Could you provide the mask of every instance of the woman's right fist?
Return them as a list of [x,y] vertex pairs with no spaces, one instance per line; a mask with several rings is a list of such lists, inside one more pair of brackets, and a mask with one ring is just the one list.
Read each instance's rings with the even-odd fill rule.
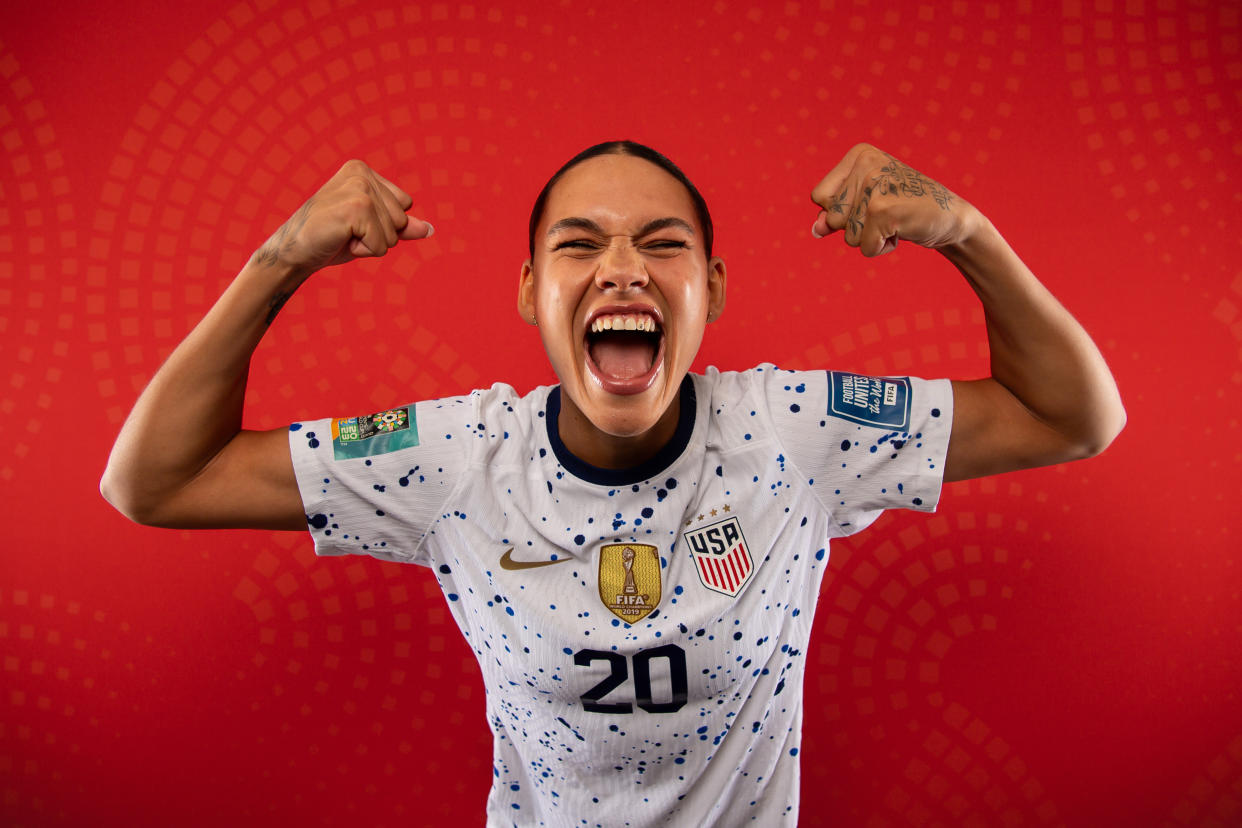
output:
[[356,258],[382,256],[400,241],[425,238],[433,234],[431,223],[405,214],[413,202],[411,196],[359,160],[350,160],[256,251],[254,259],[261,264],[285,266],[306,276],[324,267],[350,261]]

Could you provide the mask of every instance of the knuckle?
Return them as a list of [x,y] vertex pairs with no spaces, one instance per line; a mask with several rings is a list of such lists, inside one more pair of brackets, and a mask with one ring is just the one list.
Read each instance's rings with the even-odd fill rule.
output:
[[888,156],[877,148],[867,145],[865,149],[860,153],[860,157],[867,165],[879,165],[888,161]]
[[350,184],[353,191],[348,194],[343,198],[342,203],[344,207],[350,214],[354,215],[363,214],[369,212],[371,208],[371,201],[367,194],[360,189],[353,185],[351,180]]
[[371,189],[369,180],[365,175],[359,174],[350,174],[343,182],[345,187],[349,188],[351,195],[359,197],[366,196],[366,199],[369,203]]
[[874,145],[864,142],[860,142],[853,147],[852,152],[861,157],[866,155],[867,157],[880,152]]

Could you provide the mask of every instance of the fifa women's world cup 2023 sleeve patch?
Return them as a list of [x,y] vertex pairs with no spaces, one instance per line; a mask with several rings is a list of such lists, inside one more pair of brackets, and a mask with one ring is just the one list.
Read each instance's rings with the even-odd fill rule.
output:
[[333,419],[331,423],[331,433],[334,459],[339,460],[369,457],[418,446],[419,440],[415,406],[408,406],[356,417]]
[[289,431],[291,455],[300,493],[317,554],[365,554],[388,560],[421,562],[415,552],[439,514],[444,502],[459,480],[466,463],[470,423],[478,421],[472,396],[417,403],[359,416],[332,418],[291,424]]

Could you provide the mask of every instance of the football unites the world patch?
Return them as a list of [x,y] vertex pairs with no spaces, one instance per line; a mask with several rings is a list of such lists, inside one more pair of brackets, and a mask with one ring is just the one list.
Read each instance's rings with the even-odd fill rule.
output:
[[369,457],[419,445],[417,426],[414,407],[404,407],[353,418],[334,419],[331,424],[334,460]]
[[889,429],[906,429],[910,425],[911,385],[908,377],[872,377],[829,370],[830,392],[828,414],[857,424]]
[[747,584],[756,568],[743,534],[740,523],[736,517],[730,517],[718,522],[697,528],[684,530],[683,536],[692,554],[701,583],[709,589],[733,597]]
[[602,545],[600,553],[598,589],[601,600],[608,609],[621,620],[630,624],[640,621],[657,608],[661,598],[661,566],[657,547],[645,544],[628,543]]

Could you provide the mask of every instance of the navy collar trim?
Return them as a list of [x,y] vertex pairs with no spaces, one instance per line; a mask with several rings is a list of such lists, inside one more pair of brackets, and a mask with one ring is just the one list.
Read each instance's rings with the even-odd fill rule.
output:
[[554,453],[561,466],[575,476],[587,482],[601,485],[620,486],[636,484],[652,478],[671,466],[681,455],[689,443],[696,420],[697,399],[692,378],[687,374],[680,388],[680,407],[678,424],[673,437],[651,458],[637,466],[621,469],[609,469],[593,466],[573,455],[563,443],[559,435],[558,425],[561,403],[561,387],[557,386],[551,389],[547,400],[545,420],[548,438]]

